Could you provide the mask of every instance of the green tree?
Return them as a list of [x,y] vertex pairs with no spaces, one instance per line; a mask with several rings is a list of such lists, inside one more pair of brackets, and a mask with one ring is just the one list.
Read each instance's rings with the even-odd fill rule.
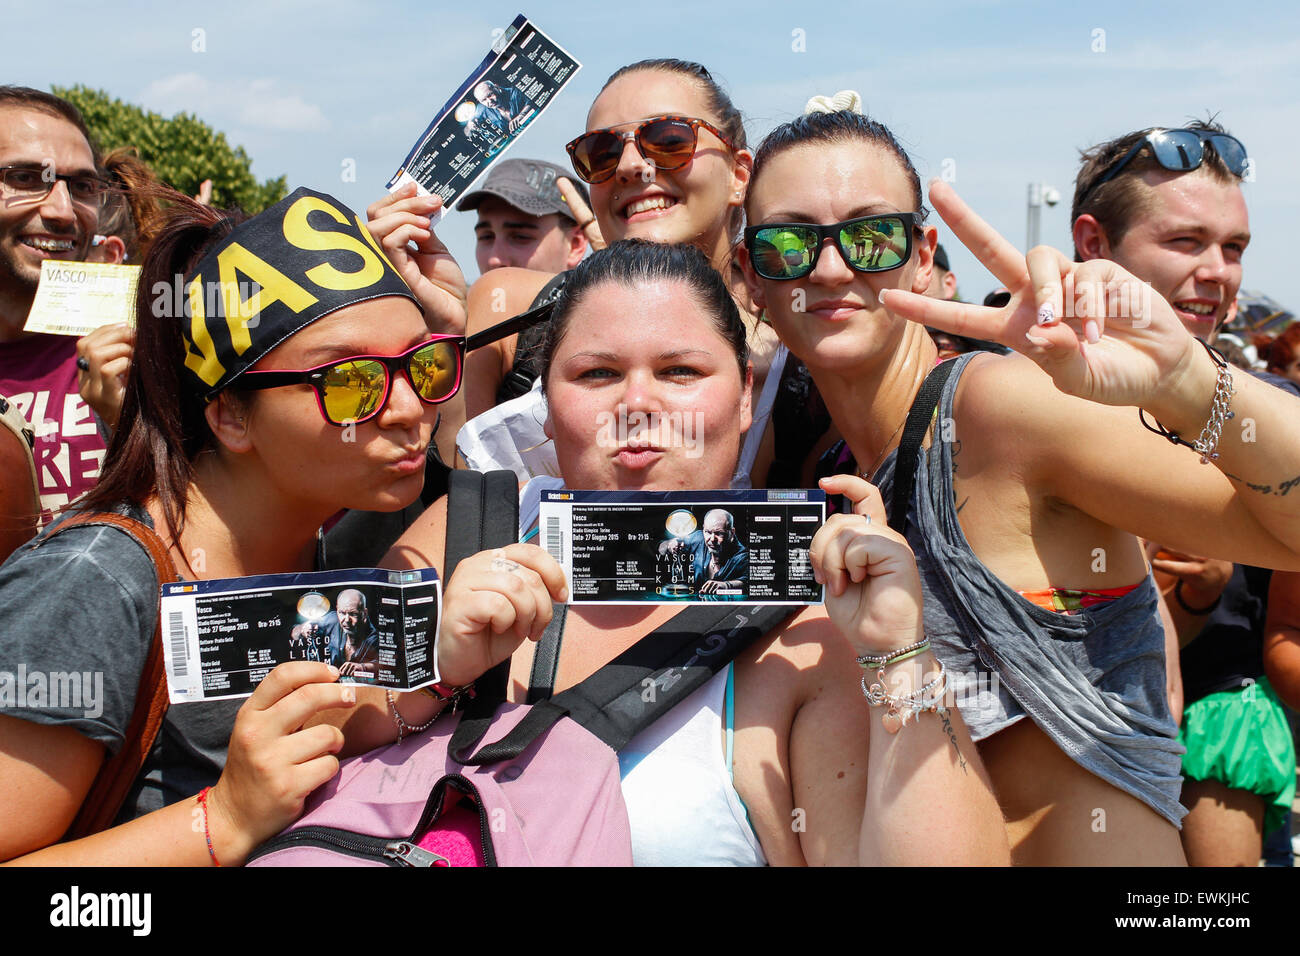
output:
[[134,146],[140,156],[165,183],[188,195],[196,195],[203,180],[211,178],[213,185],[212,204],[223,207],[238,206],[251,215],[259,212],[287,195],[287,179],[283,176],[258,183],[251,171],[251,159],[242,147],[231,147],[224,133],[216,131],[192,114],[181,113],[169,118],[111,97],[105,92],[78,85],[70,88],[51,87],[53,93],[68,100],[80,109],[99,148],[105,152],[124,146]]

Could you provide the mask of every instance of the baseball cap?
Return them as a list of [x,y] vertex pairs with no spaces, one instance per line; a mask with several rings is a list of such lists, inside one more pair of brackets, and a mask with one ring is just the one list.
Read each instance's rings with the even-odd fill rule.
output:
[[948,258],[946,252],[941,244],[937,244],[934,256],[934,265],[946,272],[951,272]]
[[561,176],[568,178],[588,205],[590,201],[586,190],[571,172],[555,164],[540,160],[528,159],[508,159],[495,164],[480,187],[463,196],[455,206],[458,211],[474,210],[487,198],[495,196],[533,217],[558,213],[576,221],[577,217],[564,201],[554,180]]

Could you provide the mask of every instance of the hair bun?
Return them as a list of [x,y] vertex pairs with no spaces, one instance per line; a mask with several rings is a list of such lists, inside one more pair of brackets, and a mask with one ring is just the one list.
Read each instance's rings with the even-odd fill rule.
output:
[[859,93],[853,90],[842,90],[831,96],[814,96],[808,100],[803,111],[805,115],[816,113],[846,111],[862,114],[862,99]]

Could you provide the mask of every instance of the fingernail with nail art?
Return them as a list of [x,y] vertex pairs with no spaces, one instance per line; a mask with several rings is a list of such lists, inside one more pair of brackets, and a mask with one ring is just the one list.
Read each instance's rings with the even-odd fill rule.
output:
[[1037,314],[1037,324],[1040,326],[1052,325],[1055,321],[1054,309],[1050,302],[1039,307]]

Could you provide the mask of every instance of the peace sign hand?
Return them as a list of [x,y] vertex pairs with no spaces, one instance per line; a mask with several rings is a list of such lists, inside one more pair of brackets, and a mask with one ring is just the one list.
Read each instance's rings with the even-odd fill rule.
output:
[[1111,260],[1072,262],[1056,249],[1039,245],[1025,256],[979,217],[947,185],[936,181],[929,187],[932,204],[961,241],[1011,292],[1011,301],[1001,309],[937,300],[898,290],[888,290],[881,300],[896,315],[955,334],[1000,342],[1038,363],[1062,392],[1107,405],[1144,407],[1154,411],[1178,392],[1185,379],[1213,374],[1199,347],[1162,296]]

